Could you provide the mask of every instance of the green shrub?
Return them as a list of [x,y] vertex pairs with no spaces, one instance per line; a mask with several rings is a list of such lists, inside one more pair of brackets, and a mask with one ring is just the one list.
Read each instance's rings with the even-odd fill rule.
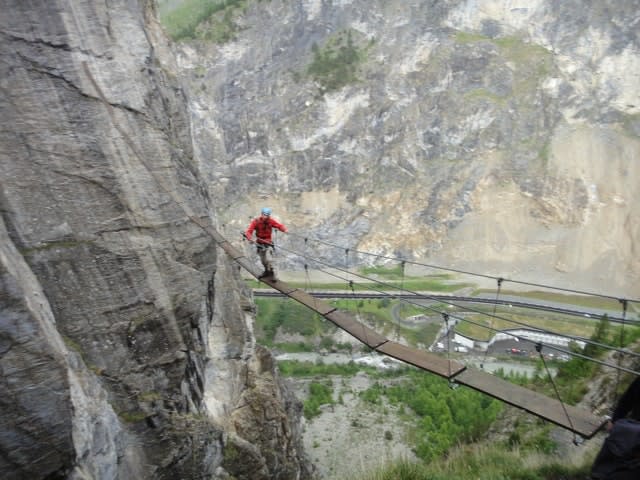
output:
[[406,406],[418,416],[417,425],[414,434],[415,452],[418,457],[425,461],[437,458],[447,452],[448,449],[460,442],[472,441],[480,437],[494,420],[501,409],[500,403],[486,396],[467,388],[451,389],[446,381],[434,376],[411,370],[407,372],[407,379],[399,384],[386,387],[377,382],[359,395],[362,399],[373,404],[380,404],[382,395],[386,396],[390,403],[397,405],[402,409]]
[[328,91],[337,90],[357,80],[357,75],[359,66],[365,59],[364,51],[357,46],[354,41],[352,31],[348,30],[345,35],[343,31],[331,39],[321,48],[315,43],[312,48],[313,59],[306,72],[320,84],[323,91]]
[[312,381],[309,386],[309,395],[308,399],[304,401],[303,411],[305,418],[310,419],[320,414],[320,406],[323,405],[330,404],[331,405],[335,403],[332,397],[332,382],[328,380],[328,384]]
[[[247,0],[183,0],[178,7],[172,9],[160,5],[160,20],[170,37],[175,41],[199,38],[216,42],[223,42],[231,39],[237,28],[232,18],[234,10],[243,6]],[[222,13],[221,18],[214,21],[212,17],[218,13]],[[207,21],[211,24],[206,28],[199,28]]]
[[278,367],[282,375],[289,377],[308,377],[322,375],[337,375],[352,376],[362,370],[373,372],[376,370],[372,367],[361,367],[352,362],[345,364],[327,364],[308,362],[301,362],[289,360],[278,361]]
[[256,322],[257,328],[256,335],[259,341],[271,346],[279,327],[286,333],[299,334],[306,337],[312,337],[326,332],[335,331],[335,327],[322,319],[320,316],[305,306],[293,300],[287,300],[256,298],[255,301],[257,308]]

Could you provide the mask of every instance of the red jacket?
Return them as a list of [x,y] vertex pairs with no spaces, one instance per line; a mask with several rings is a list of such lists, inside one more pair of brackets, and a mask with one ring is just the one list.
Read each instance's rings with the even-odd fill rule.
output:
[[261,217],[254,218],[247,229],[245,233],[247,239],[251,240],[255,230],[256,234],[256,241],[260,244],[272,244],[272,229],[275,228],[283,232],[287,233],[287,228],[282,224],[270,217],[264,216],[259,216]]

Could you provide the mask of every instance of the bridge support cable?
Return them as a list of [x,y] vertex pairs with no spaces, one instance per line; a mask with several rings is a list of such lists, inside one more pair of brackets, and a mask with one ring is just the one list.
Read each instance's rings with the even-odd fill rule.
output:
[[[542,333],[559,336],[578,342],[582,342],[603,348],[607,350],[614,350],[622,352],[623,350],[615,347],[597,342],[587,338],[577,337],[570,335],[557,333],[551,330],[531,326],[522,322],[497,315],[493,315],[493,318],[517,325],[528,329],[532,329]],[[388,291],[382,290],[371,287],[370,284],[376,284],[394,290],[398,290],[398,286],[357,273],[348,271],[342,268],[319,259],[313,259],[315,262],[343,272],[347,274],[351,277],[355,276],[370,282],[367,288],[390,297],[395,296]],[[576,356],[614,369],[619,368],[624,371],[640,375],[639,373],[625,367],[621,367],[569,350],[550,344],[543,343],[544,346],[555,351],[572,356]],[[441,297],[437,298],[427,294],[404,289],[404,292],[411,293],[411,298],[431,300],[460,308],[464,310],[486,316],[490,316],[490,314],[477,309],[462,306],[456,303],[446,300]],[[489,326],[461,317],[452,316],[458,320],[469,323],[498,333],[499,331]],[[410,301],[403,295],[402,301],[415,305],[421,308],[433,311],[440,315],[443,312],[434,308],[414,302]],[[514,334],[510,332],[503,331],[503,333],[519,340],[529,340],[523,336]],[[348,280],[334,273],[325,272],[339,279]],[[304,256],[300,253],[292,250],[287,250],[291,253],[300,256]],[[640,356],[638,353],[624,351],[624,352],[634,356]]]
[[[308,265],[306,258],[311,258],[306,255],[305,256],[305,262],[304,266],[305,274],[306,289],[305,289],[307,292],[311,290],[311,282]],[[307,253],[308,247],[308,239],[306,238],[304,239],[305,253]],[[314,299],[317,297],[313,297]],[[313,309],[316,310],[318,309]]]
[[[560,287],[511,279],[503,278],[503,280],[508,282],[522,285],[547,289],[582,295],[593,296],[617,301],[619,298],[616,296]],[[414,261],[406,261],[414,265],[426,267],[436,270],[442,270],[472,276],[496,280],[501,277],[473,272]],[[382,259],[396,261],[401,260],[399,257],[387,256],[364,251],[355,250],[355,252],[360,254],[374,257]],[[344,247],[318,238],[310,238],[314,241],[337,249],[344,249]],[[289,230],[289,234],[296,237],[302,237],[298,234]],[[640,303],[640,299],[630,299],[629,302]]]
[[[305,291],[308,292],[311,290],[311,282],[309,273],[308,268],[308,264],[305,263],[304,267],[305,273]],[[317,299],[314,295],[314,301],[317,301]],[[317,311],[317,308],[312,309]],[[315,308],[315,303],[314,306]]]
[[[495,299],[493,306],[493,311],[491,317],[490,324],[490,328],[494,327],[493,326],[493,321],[496,316],[496,311],[499,297],[502,283],[503,279],[498,277],[497,282],[497,287]],[[489,344],[484,352],[483,360],[480,365],[480,369],[484,369],[484,362],[486,362],[486,358],[489,350]]]
[[[352,280],[349,280],[349,285],[352,295],[353,295],[352,300],[353,301],[356,308],[356,320],[358,320],[363,326],[364,327],[363,317],[362,317],[358,303],[358,299],[355,298],[355,294],[354,283]],[[368,344],[367,334],[365,329],[363,329],[363,335],[365,339],[365,344]]]
[[[564,412],[572,431],[575,433],[575,429],[571,418],[567,411],[566,405],[563,403],[555,382],[547,365],[543,354],[542,353],[542,343],[537,343],[535,347],[544,366],[545,370],[554,390],[556,397],[562,406]],[[579,444],[577,437],[574,436],[574,444]]]
[[[364,328],[364,323],[359,309],[358,302],[355,296],[354,281],[350,278],[346,278],[348,289],[352,294],[352,300],[356,308],[356,320],[360,322]],[[345,271],[349,273],[349,248],[345,248]],[[368,345],[369,344],[366,330],[364,329],[361,331],[365,341],[364,343]]]
[[[451,344],[451,331],[452,329],[450,323],[450,316],[446,313],[442,313],[447,340],[447,361],[449,369],[449,380],[452,376]],[[450,379],[450,381],[450,387],[452,384]]]

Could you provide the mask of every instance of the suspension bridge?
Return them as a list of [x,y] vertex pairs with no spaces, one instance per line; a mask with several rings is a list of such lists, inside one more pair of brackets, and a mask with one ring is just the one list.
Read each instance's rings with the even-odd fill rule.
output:
[[[425,351],[403,345],[384,337],[359,321],[355,317],[332,306],[321,299],[279,280],[262,278],[263,282],[271,288],[311,309],[373,350],[447,379],[453,383],[469,387],[555,424],[585,438],[592,438],[605,424],[605,418],[600,417],[587,410],[563,403],[559,398],[552,398],[519,386],[485,372],[467,367],[459,362]],[[253,256],[249,258],[239,249],[234,246],[211,225],[208,218],[196,214],[189,203],[185,202],[174,186],[170,186],[164,177],[156,173],[129,134],[117,121],[113,106],[109,102],[93,76],[87,63],[83,61],[82,65],[86,76],[106,110],[114,126],[122,136],[124,141],[164,193],[181,209],[189,220],[200,227],[231,259],[257,279],[260,279],[261,271],[257,270]],[[632,370],[589,358],[603,365],[640,375]],[[625,299],[619,299],[623,305],[623,319],[629,302]],[[381,283],[381,289],[396,288],[398,286]],[[498,281],[498,294],[503,279],[487,276]],[[539,344],[539,348],[558,348],[553,346]],[[447,323],[449,317],[447,313],[440,312]],[[452,269],[448,269],[453,272],[470,273]],[[352,286],[353,279],[345,278]],[[406,293],[418,294],[401,288]],[[323,264],[322,260],[315,258],[316,262]],[[305,258],[307,254],[298,254]],[[344,249],[348,256],[349,249]],[[337,246],[322,242],[333,247]]]
[[[381,335],[360,321],[353,315],[338,309],[319,297],[329,298],[330,294],[316,295],[274,278],[260,278],[261,270],[256,269],[255,258],[249,258],[216,232],[218,244],[232,259],[253,276],[269,287],[273,293],[267,293],[263,290],[261,295],[276,295],[285,296],[304,305],[341,329],[345,331],[372,350],[446,379],[453,384],[464,385],[564,428],[584,438],[592,438],[601,428],[607,420],[584,409],[566,404],[558,398],[553,398],[514,384],[484,371],[469,367],[457,361],[426,351],[400,344]],[[420,299],[429,299],[447,303],[462,300],[454,296],[438,295],[431,296],[418,292],[411,292],[393,285],[378,281],[385,289],[373,293],[353,292],[355,296],[376,295],[397,298],[410,302]],[[537,348],[542,356],[542,349],[547,348],[565,351],[555,346],[538,344]],[[601,364],[637,373],[618,366],[599,361]],[[353,278],[340,277],[353,287]],[[307,255],[288,249],[284,249],[291,253],[307,257]],[[449,315],[445,312],[437,312],[444,315],[445,321],[449,321]],[[308,258],[316,262],[325,263],[317,258]],[[345,268],[345,273],[352,277],[354,272],[348,272]],[[395,288],[397,292],[389,292],[388,288]],[[624,323],[624,315],[617,320]],[[373,280],[365,277],[369,281]]]

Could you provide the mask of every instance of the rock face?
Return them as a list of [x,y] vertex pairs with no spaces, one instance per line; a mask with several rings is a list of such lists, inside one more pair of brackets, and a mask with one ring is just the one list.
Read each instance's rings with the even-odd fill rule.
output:
[[0,21],[0,111],[3,121],[0,138],[0,476],[4,479],[40,478],[159,479],[192,478],[304,479],[312,474],[301,446],[298,423],[301,409],[277,375],[271,356],[254,344],[251,301],[230,261],[218,252],[210,237],[186,216],[215,225],[215,200],[209,196],[193,154],[189,116],[166,41],[155,19],[154,1],[122,0],[104,2],[51,0],[47,2],[4,1]]
[[[178,60],[189,83],[197,157],[209,165],[209,191],[226,202],[219,214],[232,233],[264,204],[270,205],[295,233],[329,239],[340,246],[483,273],[637,298],[640,267],[638,256],[640,188],[640,100],[637,86],[640,73],[638,1],[538,1],[273,0],[218,14],[234,20],[235,38],[222,44],[194,40],[182,44]],[[340,49],[358,56],[358,62],[333,61]],[[314,253],[336,261],[344,253],[319,250]],[[201,26],[201,37],[207,38],[217,22]]]

